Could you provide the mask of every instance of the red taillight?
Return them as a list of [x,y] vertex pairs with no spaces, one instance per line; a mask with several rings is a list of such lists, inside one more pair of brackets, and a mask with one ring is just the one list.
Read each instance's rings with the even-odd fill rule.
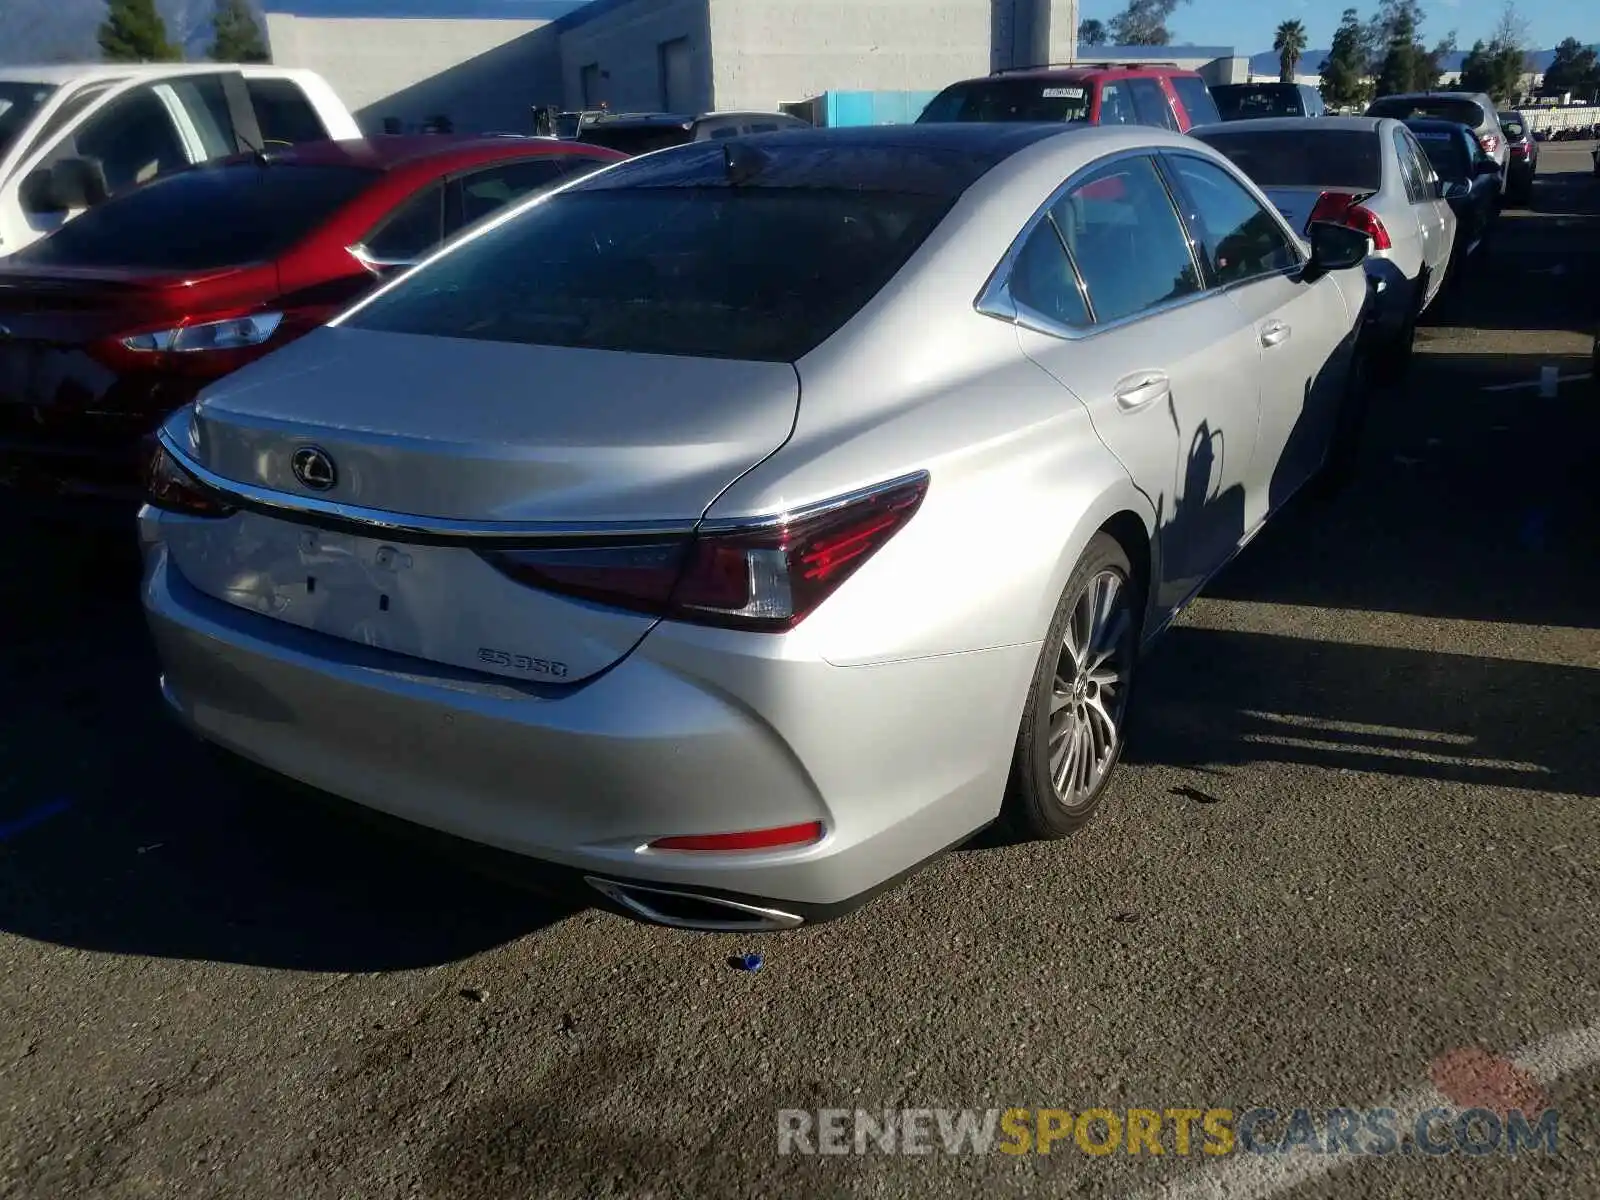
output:
[[1347,226],[1366,234],[1373,240],[1375,250],[1389,250],[1393,245],[1386,228],[1378,216],[1359,202],[1364,196],[1350,193],[1326,192],[1321,195],[1311,211],[1306,228],[1319,220]]
[[504,574],[535,587],[685,622],[764,631],[783,631],[796,627],[911,519],[926,495],[928,477],[922,475],[780,520],[703,529],[687,542],[618,544],[488,552],[483,557]]
[[817,821],[760,830],[708,835],[667,837],[650,841],[649,849],[688,852],[745,852],[804,846],[820,841],[824,833],[823,823]]
[[1484,152],[1491,155],[1497,152],[1500,145],[1500,140],[1497,136],[1490,134],[1479,135],[1479,144]]
[[157,442],[151,446],[144,470],[146,501],[153,507],[179,514],[203,517],[226,517],[236,511],[204,488],[179,466],[165,448]]
[[1525,158],[1529,157],[1530,151],[1529,146],[1524,143],[1515,143],[1510,146],[1510,153],[1512,157],[1519,158]]

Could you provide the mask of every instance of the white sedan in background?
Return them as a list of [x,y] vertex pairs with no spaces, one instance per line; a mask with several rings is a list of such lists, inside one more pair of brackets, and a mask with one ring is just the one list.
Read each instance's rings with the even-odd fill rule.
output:
[[1225,155],[1260,187],[1297,230],[1303,232],[1316,220],[1336,221],[1369,234],[1375,246],[1366,268],[1377,289],[1375,321],[1382,344],[1379,361],[1391,376],[1402,374],[1410,356],[1417,318],[1433,303],[1445,281],[1456,236],[1456,219],[1443,193],[1443,186],[1412,132],[1400,120],[1365,117],[1265,119],[1208,126],[1190,131],[1192,135]]

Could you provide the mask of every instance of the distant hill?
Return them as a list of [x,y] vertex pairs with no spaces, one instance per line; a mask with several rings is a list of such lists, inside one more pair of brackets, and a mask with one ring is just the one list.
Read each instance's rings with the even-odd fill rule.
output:
[[[0,0],[0,66],[50,62],[99,61],[96,33],[105,16],[105,0]],[[530,20],[553,20],[583,6],[584,0],[265,0],[249,0],[259,19],[263,8],[309,16],[350,17],[499,17]],[[216,0],[156,0],[170,34],[191,59],[204,59],[212,38],[211,20]]]

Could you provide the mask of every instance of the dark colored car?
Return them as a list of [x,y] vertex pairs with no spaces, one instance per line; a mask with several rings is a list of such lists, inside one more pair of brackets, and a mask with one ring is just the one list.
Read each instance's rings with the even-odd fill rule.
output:
[[729,112],[690,116],[666,113],[618,114],[587,114],[581,117],[574,137],[579,142],[606,147],[631,155],[636,155],[696,141],[717,140],[741,135],[811,127],[805,120],[783,113]]
[[240,156],[175,172],[104,203],[0,264],[0,478],[34,492],[136,496],[139,445],[164,417],[214,380],[320,326],[389,274],[411,266],[452,235],[507,205],[622,159],[618,152],[555,140],[426,136],[315,143],[268,155]]
[[1231,121],[1275,117],[1320,117],[1328,114],[1320,90],[1308,85],[1274,82],[1211,86],[1210,92],[1224,121]]
[[1505,187],[1505,197],[1508,202],[1520,205],[1531,203],[1534,178],[1537,173],[1539,148],[1526,119],[1521,113],[1513,111],[1501,111],[1497,115],[1509,149],[1509,161]]
[[1100,125],[1146,125],[1182,131],[1222,120],[1204,80],[1196,73],[1168,64],[1101,63],[1010,70],[950,85],[931,100],[918,118],[918,124],[960,122],[1078,122]]
[[1441,195],[1449,204],[1457,219],[1455,242],[1449,270],[1451,275],[1458,277],[1470,258],[1486,254],[1499,207],[1501,167],[1482,147],[1473,129],[1452,121],[1418,118],[1404,121],[1422,147],[1440,181]]

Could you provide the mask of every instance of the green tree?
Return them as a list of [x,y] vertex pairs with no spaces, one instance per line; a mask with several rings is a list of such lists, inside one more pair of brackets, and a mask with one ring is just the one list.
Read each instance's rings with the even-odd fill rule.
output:
[[114,62],[177,61],[182,59],[181,50],[169,43],[165,25],[155,6],[155,0],[107,0],[107,15],[98,32],[98,41],[104,60]]
[[1417,41],[1419,7],[1411,0],[1402,0],[1386,20],[1380,16],[1385,25],[1384,49],[1376,71],[1375,90],[1378,96],[1415,91],[1419,69],[1420,47]]
[[1502,105],[1512,102],[1521,94],[1526,66],[1526,25],[1512,3],[1506,3],[1493,35],[1487,42],[1481,40],[1475,43],[1463,62],[1460,85],[1465,91],[1486,93]]
[[263,63],[271,60],[264,37],[247,0],[217,0],[214,18],[214,36],[209,55],[216,62]]
[[1600,86],[1600,67],[1595,50],[1586,47],[1576,39],[1569,36],[1558,45],[1551,63],[1545,72],[1541,92],[1547,95],[1561,95],[1569,92],[1588,93]]
[[1285,20],[1276,29],[1273,49],[1279,53],[1280,71],[1280,82],[1293,83],[1297,68],[1304,54],[1307,44],[1307,35],[1303,23],[1298,20]]
[[1360,21],[1356,8],[1345,9],[1333,37],[1329,54],[1320,66],[1321,88],[1326,103],[1334,107],[1361,106],[1367,101],[1369,94],[1367,79],[1369,58],[1365,25]]
[[1081,46],[1099,46],[1107,44],[1108,33],[1105,23],[1097,19],[1085,19],[1079,22],[1078,31],[1078,41]]
[[1183,0],[1128,0],[1126,8],[1109,22],[1109,33],[1116,45],[1169,45],[1172,38],[1167,22]]

